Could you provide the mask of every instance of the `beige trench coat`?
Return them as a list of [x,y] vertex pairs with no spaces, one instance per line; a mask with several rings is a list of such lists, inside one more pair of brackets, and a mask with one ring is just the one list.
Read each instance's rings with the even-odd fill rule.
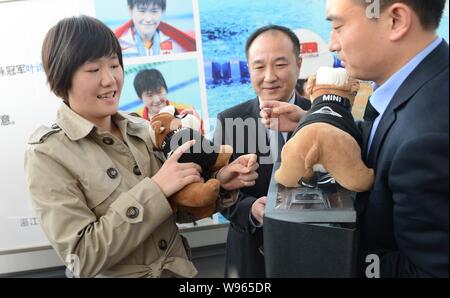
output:
[[[189,247],[179,233],[174,216],[166,198],[158,186],[151,178],[159,169],[163,158],[153,151],[153,145],[150,138],[149,123],[143,119],[120,113],[116,114],[113,119],[120,129],[125,142],[120,141],[109,132],[101,132],[90,122],[79,116],[64,104],[59,109],[56,124],[51,128],[41,127],[31,136],[25,158],[25,166],[29,189],[34,209],[40,223],[50,242],[60,257],[72,270],[75,276],[86,277],[104,276],[109,277],[193,277],[198,273],[189,259]],[[220,208],[224,208],[236,203],[238,191],[234,191],[220,199]]]

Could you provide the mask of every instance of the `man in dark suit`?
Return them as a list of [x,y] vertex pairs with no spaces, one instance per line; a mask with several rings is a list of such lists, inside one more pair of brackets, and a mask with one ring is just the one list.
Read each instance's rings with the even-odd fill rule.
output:
[[[449,45],[435,34],[443,13],[445,0],[422,1],[418,0],[381,0],[380,15],[370,19],[371,11],[364,0],[327,0],[327,17],[332,23],[330,50],[336,51],[351,76],[375,82],[374,92],[366,108],[365,121],[360,124],[365,141],[363,145],[363,157],[368,166],[374,168],[376,179],[371,192],[358,194],[355,201],[360,235],[359,274],[363,277],[448,277],[449,261],[449,160],[448,156],[449,144]],[[282,123],[284,131],[290,131],[305,113],[294,106],[270,102],[261,106],[271,111],[271,117]],[[264,113],[265,123],[270,128],[272,120]]]
[[265,268],[263,252],[263,234],[262,230],[264,211],[273,164],[279,156],[279,151],[289,135],[267,130],[262,124],[259,117],[261,103],[268,100],[275,101],[289,102],[297,105],[304,109],[309,109],[310,102],[296,94],[295,88],[301,65],[300,48],[300,43],[296,35],[288,28],[274,25],[259,28],[247,39],[246,50],[252,84],[258,97],[238,105],[218,114],[218,120],[214,139],[216,143],[233,145],[234,153],[231,159],[235,159],[247,152],[256,153],[260,166],[258,171],[259,177],[254,186],[241,189],[239,202],[222,213],[230,222],[227,244],[225,277],[265,277]]

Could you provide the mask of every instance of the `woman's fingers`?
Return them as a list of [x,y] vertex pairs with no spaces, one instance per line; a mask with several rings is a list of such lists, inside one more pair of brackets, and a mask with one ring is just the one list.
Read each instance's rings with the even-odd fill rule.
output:
[[173,161],[177,162],[185,152],[189,150],[195,143],[195,140],[191,140],[183,144],[175,150],[171,156],[169,157],[167,161]]
[[201,176],[197,175],[187,175],[186,177],[185,175],[183,179],[182,179],[184,186],[188,185],[192,183],[204,183],[204,179]]
[[191,168],[196,170],[197,172],[202,173],[202,169],[201,166],[195,163],[179,163],[179,169],[182,170],[191,169]]
[[189,169],[185,169],[181,171],[180,172],[181,177],[192,176],[196,176],[201,177],[201,176],[197,169],[193,168],[187,168]]

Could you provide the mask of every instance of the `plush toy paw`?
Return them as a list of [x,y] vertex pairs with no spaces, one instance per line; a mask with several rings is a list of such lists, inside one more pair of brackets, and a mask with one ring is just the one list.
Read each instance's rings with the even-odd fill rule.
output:
[[192,183],[186,186],[183,190],[178,192],[172,196],[169,200],[177,205],[189,207],[202,207],[210,205],[215,202],[218,197],[218,194],[220,190],[220,182],[216,179],[210,179],[203,183],[198,182]]
[[[216,179],[211,179],[203,183],[193,183],[187,186],[172,196],[168,199],[173,211],[176,212],[181,212],[188,215],[193,220],[199,220],[211,216],[216,210],[216,203],[218,198],[218,194],[220,190],[220,182]],[[194,200],[193,198],[198,198]]]
[[178,212],[180,212],[186,215],[188,215],[189,218],[194,221],[209,217],[216,212],[216,202],[215,202],[210,205],[202,207],[193,207],[179,206],[178,208]]

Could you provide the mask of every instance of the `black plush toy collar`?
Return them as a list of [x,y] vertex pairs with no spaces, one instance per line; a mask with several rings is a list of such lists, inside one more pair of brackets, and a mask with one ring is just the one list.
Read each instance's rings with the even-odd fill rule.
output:
[[295,131],[296,133],[303,127],[313,123],[321,122],[330,124],[350,134],[357,142],[361,147],[362,139],[361,134],[354,121],[354,119],[351,113],[351,108],[350,101],[347,99],[336,95],[332,96],[328,96],[324,95],[314,100],[314,103]]
[[338,96],[340,95],[330,94],[326,94],[316,98],[313,102],[312,107],[322,104],[327,104],[332,103],[341,105],[344,108],[351,110],[352,106],[350,100],[344,97]]

